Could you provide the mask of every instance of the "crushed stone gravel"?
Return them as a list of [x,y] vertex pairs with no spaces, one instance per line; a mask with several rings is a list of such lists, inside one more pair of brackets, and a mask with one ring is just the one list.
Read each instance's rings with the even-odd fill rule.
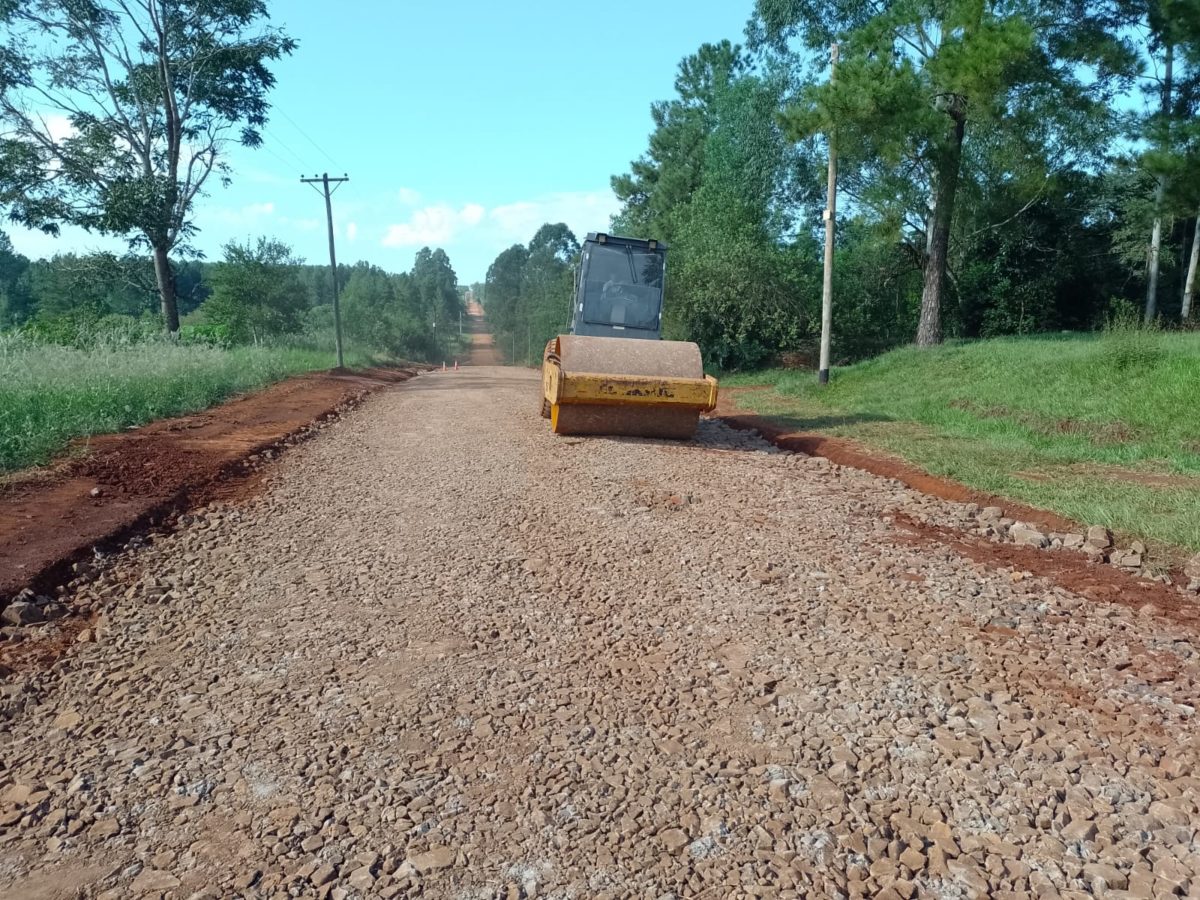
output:
[[1028,572],[986,567],[905,532],[904,517],[970,529],[966,509],[826,460],[777,451],[754,436],[705,420],[695,443],[554,438],[537,415],[535,372],[476,368],[421,376],[375,397],[278,462],[263,493],[244,504],[205,507],[174,532],[128,554],[72,599],[101,612],[71,652],[48,671],[12,675],[0,691],[0,896],[13,897],[621,898],[712,897],[1195,897],[1200,889],[1197,637],[1149,611],[1084,600]]

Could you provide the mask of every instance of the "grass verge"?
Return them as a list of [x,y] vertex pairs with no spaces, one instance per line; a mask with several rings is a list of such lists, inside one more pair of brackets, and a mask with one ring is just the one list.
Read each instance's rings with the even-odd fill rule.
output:
[[817,387],[813,373],[780,370],[728,375],[721,380],[739,406],[778,420],[792,430],[832,434],[892,453],[930,473],[1062,514],[1083,523],[1106,525],[1119,533],[1194,551],[1200,550],[1200,334],[1167,334],[1122,327],[1100,335],[1064,335],[954,343],[930,350],[906,348],[834,372],[828,388]]
[[156,419],[202,410],[238,393],[257,389],[295,374],[333,367],[333,353],[285,347],[241,347],[232,349],[180,344],[164,340],[81,349],[30,342],[17,336],[0,336],[0,473],[48,462],[74,438],[118,431]]

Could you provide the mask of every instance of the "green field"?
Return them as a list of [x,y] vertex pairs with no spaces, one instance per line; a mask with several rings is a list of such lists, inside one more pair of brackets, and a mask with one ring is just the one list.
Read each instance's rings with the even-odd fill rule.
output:
[[1106,525],[1119,533],[1190,550],[1200,550],[1200,334],[1172,334],[1124,328],[1097,335],[1059,335],[952,343],[933,350],[901,349],[860,364],[835,370],[828,388],[818,388],[812,372],[777,370],[724,376],[722,387],[767,386],[765,390],[733,392],[736,404],[781,421],[792,429],[843,436],[892,453],[934,474],[1059,513],[1082,523]]
[[0,335],[0,473],[48,462],[74,438],[117,431],[155,419],[204,409],[234,394],[258,388],[294,374],[333,367],[334,354],[310,349],[247,346],[232,349],[175,343],[165,339],[80,349],[32,342],[15,335]]

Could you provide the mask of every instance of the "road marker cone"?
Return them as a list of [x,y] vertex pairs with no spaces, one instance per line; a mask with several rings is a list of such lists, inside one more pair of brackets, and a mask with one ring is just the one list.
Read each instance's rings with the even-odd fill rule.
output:
[[446,361],[443,361],[443,367],[442,371],[445,372],[447,371]]
[[454,370],[457,372],[459,368],[458,360],[456,358],[454,365]]

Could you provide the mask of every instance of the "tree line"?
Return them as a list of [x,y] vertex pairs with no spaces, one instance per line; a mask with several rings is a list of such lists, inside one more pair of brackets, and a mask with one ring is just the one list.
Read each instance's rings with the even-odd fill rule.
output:
[[[307,265],[282,241],[264,237],[225,245],[222,261],[191,259],[169,261],[181,322],[181,338],[224,346],[279,340],[329,345],[333,334],[332,283],[329,266]],[[135,341],[161,332],[160,299],[154,261],[135,254],[67,253],[33,261],[14,251],[8,238],[0,231],[0,330],[19,330],[34,339],[77,345],[118,337]],[[394,275],[366,262],[339,266],[337,274],[345,334],[353,348],[369,353],[411,360],[434,361],[445,356],[454,342],[463,301],[456,274],[445,250],[424,248],[417,253],[410,271]]]
[[[977,337],[1098,328],[1113,314],[1178,325],[1194,318],[1200,211],[1200,1],[1187,0],[1023,0],[985,4],[972,0],[869,2],[861,0],[757,0],[743,45],[728,40],[704,45],[680,63],[673,97],[653,104],[648,148],[612,185],[621,205],[612,230],[669,243],[665,334],[701,342],[707,362],[722,368],[755,367],[785,357],[810,358],[819,328],[826,161],[831,144],[839,157],[834,333],[835,362],[857,359],[906,343],[934,345],[946,337]],[[519,297],[515,275],[532,255],[533,244],[504,251],[489,274],[486,298]],[[830,46],[840,49],[836,75],[830,78]]]
[[479,293],[486,310],[487,319],[499,349],[513,362],[534,363],[540,360],[545,343],[555,335],[563,332],[570,323],[574,268],[580,249],[579,241],[566,224],[548,223],[540,227],[527,245],[516,244],[501,252],[489,268]]

